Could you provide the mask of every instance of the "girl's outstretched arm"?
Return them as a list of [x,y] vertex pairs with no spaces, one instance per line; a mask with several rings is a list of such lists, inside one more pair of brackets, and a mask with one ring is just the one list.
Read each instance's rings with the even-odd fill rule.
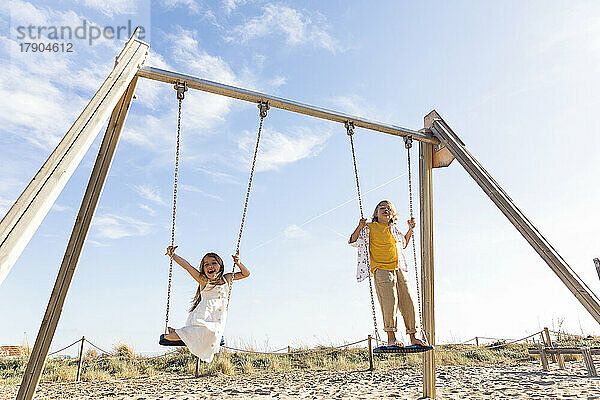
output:
[[[233,255],[233,260],[234,264],[238,266],[240,268],[240,272],[235,272],[234,275],[234,280],[238,280],[243,279],[249,276],[250,276],[250,272],[246,266],[239,260],[239,256]],[[224,278],[229,282],[231,282],[231,273],[226,273],[228,274],[224,274]]]
[[165,255],[172,257],[175,262],[181,266],[200,284],[206,283],[206,280],[202,276],[198,270],[194,267],[186,260],[179,255],[175,254],[175,249],[179,246],[168,246],[167,250]]

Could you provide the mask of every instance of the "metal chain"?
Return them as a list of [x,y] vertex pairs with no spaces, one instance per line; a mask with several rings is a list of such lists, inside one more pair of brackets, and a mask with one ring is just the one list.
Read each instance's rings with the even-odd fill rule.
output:
[[[361,219],[365,218],[364,217],[362,202],[357,165],[353,138],[354,130],[354,123],[351,121],[346,121],[345,125],[350,141],[352,156],[353,163],[355,175],[358,197]],[[380,341],[380,337],[378,332],[376,315],[372,281],[370,267],[370,260],[367,260],[368,274],[369,287],[372,312],[374,328],[375,338]]]
[[[257,157],[264,118],[266,118],[269,107],[267,102],[261,102],[258,104],[260,119],[258,132],[251,167],[248,185],[243,210],[239,233],[238,236],[235,255],[239,256],[241,242],[246,215],[253,178]],[[232,279],[229,286],[226,309],[228,310],[234,280],[236,263],[234,263],[232,270]]]
[[[177,92],[178,105],[177,128],[176,144],[175,165],[174,175],[173,198],[172,218],[171,235],[171,247],[174,246],[175,233],[176,211],[179,166],[180,146],[181,120],[182,101],[184,98],[184,94],[187,90],[187,86],[184,82],[183,84],[177,82],[174,87]],[[168,325],[170,305],[170,296],[172,283],[173,261],[172,255],[170,258],[166,308],[165,325],[165,334],[168,334]]]
[[[422,317],[422,306],[419,285],[420,287],[418,268],[415,239],[413,229],[412,237],[412,241],[413,259],[415,271],[416,286],[418,305],[420,328],[422,334],[427,343],[429,343],[426,333],[423,328]],[[411,220],[414,218],[413,205],[412,182],[411,161],[410,155],[411,151],[410,150],[412,146],[412,137],[408,136],[404,138],[405,143],[405,147],[407,150],[408,175],[409,195],[409,211]]]

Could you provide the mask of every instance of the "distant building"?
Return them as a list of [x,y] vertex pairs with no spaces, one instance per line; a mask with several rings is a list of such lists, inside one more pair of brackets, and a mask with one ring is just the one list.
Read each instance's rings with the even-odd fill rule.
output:
[[25,353],[27,349],[23,346],[0,346],[0,358],[5,358],[10,357],[19,356]]

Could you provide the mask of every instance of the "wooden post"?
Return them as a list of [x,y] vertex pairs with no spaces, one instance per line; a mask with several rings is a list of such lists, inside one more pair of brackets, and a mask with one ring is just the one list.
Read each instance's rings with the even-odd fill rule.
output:
[[480,346],[479,345],[478,337],[476,335],[475,340],[476,346]]
[[584,362],[587,370],[590,377],[594,377],[598,376],[592,357],[590,349],[590,347],[582,347],[581,350]]
[[[548,347],[553,347],[553,346],[550,335],[549,330],[547,327],[544,327],[544,337],[545,345]],[[556,363],[557,361],[557,357],[555,354],[551,354],[551,359],[553,363]]]
[[288,344],[287,348],[287,352],[290,353],[291,353],[291,348]]
[[[426,335],[430,345],[435,346],[435,324],[434,301],[434,260],[433,237],[433,165],[434,145],[427,143],[419,142],[419,176],[420,212],[421,271],[422,305],[423,324],[422,328]],[[425,351],[423,355],[423,398],[436,399],[435,364],[434,351]],[[434,119],[439,118],[437,112],[433,111],[424,118],[424,125],[427,129],[432,126]]]
[[[563,354],[556,354],[559,367],[559,369],[566,369],[564,358]],[[554,344],[553,343],[553,348],[558,348],[558,345]]]
[[194,376],[197,378],[198,376],[199,378],[199,365],[200,361],[199,357],[196,357],[195,370]]
[[374,370],[373,353],[372,340],[372,336],[370,335],[368,335],[368,342],[369,362],[369,371],[373,371]]
[[81,340],[81,343],[79,353],[78,367],[77,372],[76,381],[79,382],[81,377],[82,364],[83,360],[83,353],[85,338],[85,336],[83,336]]
[[111,116],[77,216],[69,242],[44,316],[30,357],[23,378],[16,400],[31,400],[37,387],[54,333],[58,324],[66,296],[78,263],[101,192],[105,182],[132,99],[137,82],[137,77],[134,77],[113,111]]
[[545,346],[541,344],[537,344],[536,347],[538,348],[540,357],[541,364],[544,371],[550,371],[549,366],[547,358],[547,354],[545,348]]

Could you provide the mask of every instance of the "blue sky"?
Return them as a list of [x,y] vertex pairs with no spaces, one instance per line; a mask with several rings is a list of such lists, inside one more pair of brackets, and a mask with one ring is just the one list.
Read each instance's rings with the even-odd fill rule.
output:
[[[503,187],[595,292],[600,286],[591,258],[599,256],[598,124],[593,116],[599,107],[600,5],[593,1],[517,2],[358,2],[139,0],[31,2],[9,0],[1,15],[0,138],[0,216],[5,214],[109,73],[126,37],[117,40],[72,40],[74,53],[21,53],[16,28],[21,25],[78,27],[84,21],[99,26],[144,25],[151,48],[146,64],[415,129],[423,126],[423,116],[435,108]],[[272,109],[264,123],[264,136],[249,207],[241,255],[253,275],[235,286],[225,335],[231,342],[260,348],[337,343],[367,337],[372,327],[368,287],[355,281],[355,250],[345,244],[359,217],[348,140],[342,125]],[[177,102],[172,86],[141,79],[120,144],[62,314],[52,348],[72,342],[83,335],[104,348],[122,339],[141,352],[160,351],[156,342],[164,323],[168,259],[162,254],[170,239],[170,219]],[[436,325],[438,342],[461,341],[477,336],[518,338],[545,326],[577,333],[600,333],[597,324],[461,168],[457,163],[434,172]],[[180,254],[196,265],[207,250],[220,253],[231,268],[230,254],[234,251],[259,116],[255,105],[195,91],[187,94],[183,104],[182,151],[177,233]],[[100,142],[100,135],[0,288],[0,344],[18,344],[35,339]],[[355,139],[366,214],[384,197],[392,200],[402,215],[408,216],[406,153],[399,138],[358,129]],[[183,324],[196,286],[182,269],[174,273],[170,320],[173,327]],[[415,287],[412,266],[408,282]]]

